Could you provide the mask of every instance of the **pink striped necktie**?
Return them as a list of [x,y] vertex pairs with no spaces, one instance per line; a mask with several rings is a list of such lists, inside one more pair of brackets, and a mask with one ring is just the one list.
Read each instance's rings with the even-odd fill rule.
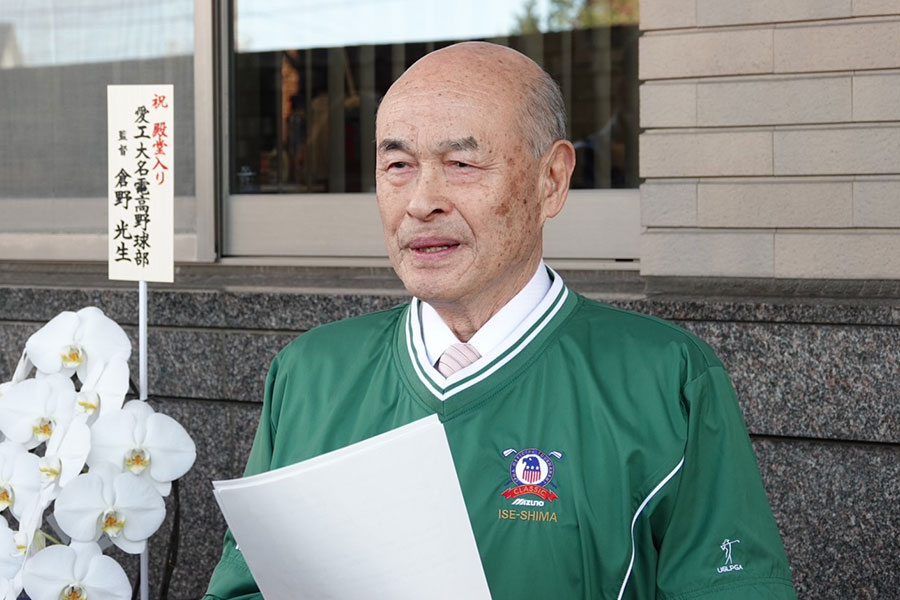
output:
[[471,364],[482,356],[480,354],[474,346],[466,343],[457,343],[448,347],[440,357],[436,366],[439,372],[446,377],[448,377],[457,371]]

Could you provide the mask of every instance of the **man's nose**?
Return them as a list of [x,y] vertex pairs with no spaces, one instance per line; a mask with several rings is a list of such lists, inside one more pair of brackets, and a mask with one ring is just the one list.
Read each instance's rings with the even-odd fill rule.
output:
[[430,165],[421,167],[414,184],[412,197],[407,207],[407,212],[416,219],[423,220],[429,220],[435,216],[449,211],[451,206],[445,179],[439,168]]

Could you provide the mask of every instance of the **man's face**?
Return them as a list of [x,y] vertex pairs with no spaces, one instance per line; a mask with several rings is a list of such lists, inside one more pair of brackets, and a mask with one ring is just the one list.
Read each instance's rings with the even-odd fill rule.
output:
[[452,69],[406,78],[393,88],[379,108],[376,132],[376,190],[389,255],[395,270],[410,293],[439,307],[460,308],[475,306],[496,311],[530,279],[541,257],[541,227],[544,219],[538,193],[539,165],[520,131],[516,91],[490,77],[458,80]]

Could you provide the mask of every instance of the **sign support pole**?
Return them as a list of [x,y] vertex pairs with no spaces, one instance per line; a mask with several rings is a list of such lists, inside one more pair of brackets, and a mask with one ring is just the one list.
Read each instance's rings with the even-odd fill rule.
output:
[[[110,280],[138,281],[139,299],[139,400],[148,400],[148,311],[147,282],[174,282],[174,190],[175,164],[169,161],[174,157],[174,87],[170,84],[148,85],[107,85],[108,177],[108,266]],[[149,539],[140,557],[140,600],[149,600]]]
[[[147,324],[148,320],[147,315],[147,282],[140,279],[139,284],[139,399],[145,402],[148,398],[148,372],[147,337],[148,331]],[[140,557],[140,600],[149,600],[149,540]]]

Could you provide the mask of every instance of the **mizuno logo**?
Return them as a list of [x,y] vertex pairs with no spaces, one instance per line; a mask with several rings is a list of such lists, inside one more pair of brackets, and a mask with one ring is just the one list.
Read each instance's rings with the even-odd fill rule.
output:
[[533,506],[544,506],[544,500],[536,500],[520,498],[516,498],[512,503],[512,505]]

